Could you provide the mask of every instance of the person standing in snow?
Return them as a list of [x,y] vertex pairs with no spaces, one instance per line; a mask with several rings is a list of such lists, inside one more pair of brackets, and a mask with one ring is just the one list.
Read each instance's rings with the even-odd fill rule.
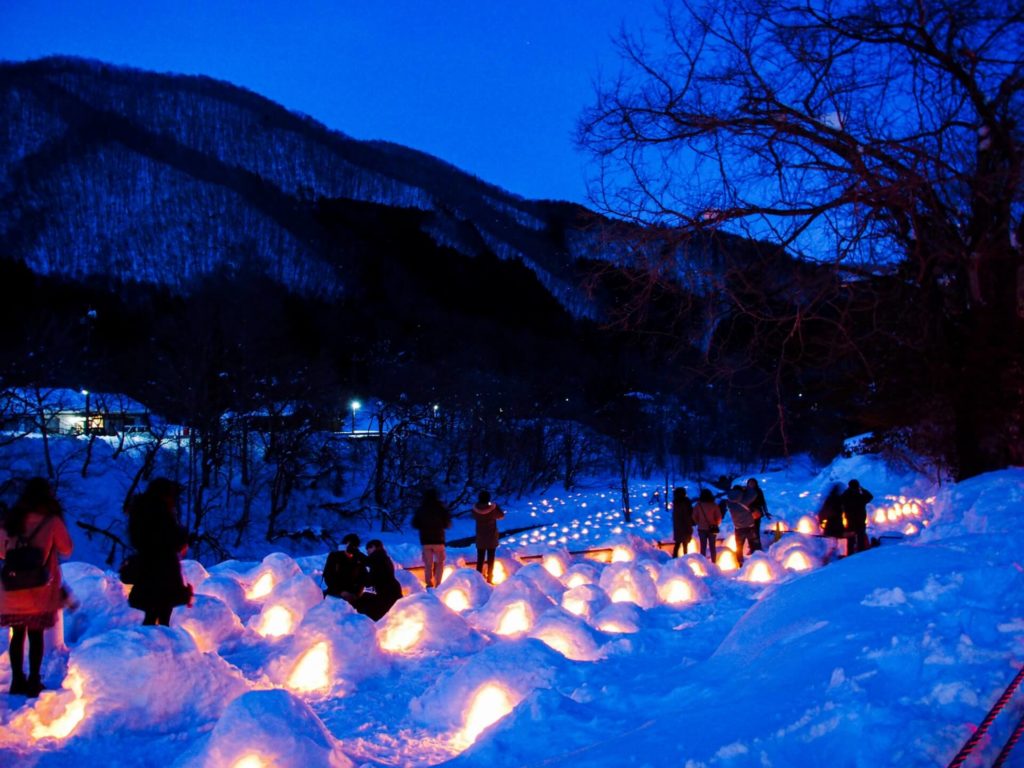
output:
[[[473,517],[476,524],[476,542],[477,554],[476,569],[485,576],[488,583],[492,583],[495,557],[499,539],[497,521],[505,516],[504,511],[495,503],[491,501],[490,493],[485,490],[478,493],[478,499],[472,510]],[[485,558],[487,567],[485,572],[484,567]]]
[[693,535],[694,520],[693,515],[693,506],[685,487],[676,487],[673,492],[672,508],[673,536],[674,541],[672,554],[673,558],[677,558],[681,547],[685,554]]
[[700,543],[700,555],[707,557],[709,550],[711,562],[715,562],[717,554],[717,536],[722,520],[722,514],[721,509],[715,501],[714,496],[710,489],[705,488],[700,491],[698,502],[693,509],[693,520],[697,526]]
[[845,528],[843,520],[843,508],[840,490],[841,485],[837,483],[832,486],[824,501],[818,513],[818,517],[824,536],[841,539],[845,537]]
[[841,505],[846,517],[848,529],[854,536],[854,551],[859,552],[868,549],[870,545],[866,531],[867,521],[867,504],[873,500],[873,495],[868,490],[861,487],[858,480],[851,479],[846,490],[841,494]]
[[755,523],[752,512],[746,501],[746,490],[742,487],[735,484],[726,497],[726,506],[733,522],[736,546],[736,555],[739,566],[743,565],[745,543],[749,548],[751,553],[760,550],[760,544],[755,535]]
[[323,577],[325,586],[324,595],[341,598],[354,604],[363,592],[367,583],[367,558],[359,548],[360,540],[357,534],[349,533],[343,538],[344,550],[334,551],[328,555],[323,572]]
[[169,626],[172,612],[175,606],[192,604],[193,588],[183,580],[180,561],[187,551],[188,535],[178,519],[178,505],[181,485],[167,478],[159,477],[151,481],[144,492],[133,497],[128,508],[128,527],[129,539],[138,556],[139,572],[128,598],[129,605],[144,612],[143,625]]
[[[10,694],[37,697],[44,687],[41,680],[41,668],[44,652],[44,630],[54,626],[63,601],[61,571],[57,558],[71,555],[73,545],[63,518],[63,512],[50,484],[45,478],[36,477],[28,480],[18,500],[5,516],[0,533],[0,559],[23,540],[43,553],[43,565],[49,577],[47,582],[38,586],[19,589],[6,589],[0,581],[0,626],[11,627],[9,658],[12,671]],[[29,646],[29,672],[27,678],[24,669],[24,653],[26,638]]]
[[367,542],[367,555],[366,559],[368,571],[366,588],[354,603],[356,610],[376,621],[384,616],[402,595],[401,585],[394,575],[394,564],[386,552],[383,544],[378,538]]
[[427,588],[438,587],[441,582],[446,554],[446,537],[445,532],[451,525],[451,515],[448,509],[440,499],[436,488],[428,488],[424,493],[422,501],[413,516],[411,526],[418,531],[422,550],[422,557],[424,565],[424,581]]
[[757,542],[757,546],[758,550],[762,549],[761,532],[761,525],[762,519],[772,517],[768,514],[766,500],[756,478],[749,478],[747,482],[743,500],[750,510],[754,521],[754,535]]

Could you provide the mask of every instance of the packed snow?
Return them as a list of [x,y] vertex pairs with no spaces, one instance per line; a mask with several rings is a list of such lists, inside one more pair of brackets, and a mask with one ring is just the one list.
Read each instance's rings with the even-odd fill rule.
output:
[[[581,490],[506,501],[505,529],[535,527],[502,539],[493,587],[468,564],[476,551],[449,547],[446,578],[439,588],[425,591],[414,569],[421,563],[414,533],[357,532],[382,539],[396,564],[405,595],[379,623],[358,614],[344,601],[321,597],[320,574],[327,552],[271,552],[259,560],[183,565],[197,595],[193,607],[176,608],[171,627],[144,627],[102,552],[75,528],[77,559],[64,565],[65,578],[81,605],[64,615],[62,648],[51,632],[44,667],[45,690],[37,700],[0,695],[0,765],[158,765],[227,768],[279,766],[564,766],[946,766],[1024,663],[1024,576],[1016,535],[1024,526],[1024,469],[1010,469],[952,485],[889,469],[877,457],[851,456],[819,469],[800,462],[757,476],[774,518],[763,527],[766,551],[747,557],[741,569],[726,555],[717,566],[692,551],[675,559],[656,544],[671,538],[671,514],[652,498],[655,482],[633,483],[634,522],[625,524],[613,483],[594,480]],[[874,494],[869,531],[882,545],[846,558],[810,524],[829,486],[855,478]],[[989,764],[1024,710],[1024,694],[1018,694],[975,753]],[[458,517],[449,539],[470,534],[472,521]],[[0,686],[11,681],[6,652],[0,659]],[[732,531],[727,517],[720,536],[728,542]],[[699,481],[681,480],[695,496]]]

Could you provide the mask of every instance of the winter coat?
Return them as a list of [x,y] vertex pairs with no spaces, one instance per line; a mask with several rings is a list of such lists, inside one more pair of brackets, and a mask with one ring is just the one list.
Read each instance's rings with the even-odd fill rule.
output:
[[[43,551],[46,565],[50,573],[50,581],[45,585],[21,590],[5,591],[0,583],[0,614],[26,615],[55,612],[61,608],[62,602],[61,592],[62,580],[58,558],[70,556],[73,546],[67,527],[60,517],[39,512],[30,512],[25,516],[25,535],[35,532],[29,542]],[[18,537],[7,534],[6,530],[0,527],[0,557],[6,556],[7,550],[16,546]]]
[[747,489],[744,494],[744,502],[750,509],[755,520],[758,520],[768,515],[766,500],[760,486],[753,489]]
[[754,527],[755,523],[751,510],[747,503],[750,499],[745,499],[744,491],[735,489],[730,491],[726,501],[727,507],[735,529]]
[[140,504],[132,508],[129,514],[129,540],[137,554],[139,573],[129,595],[129,606],[148,612],[161,612],[179,605],[186,605],[192,599],[192,589],[184,581],[181,570],[180,557],[188,542],[187,531],[177,522],[173,511],[164,507],[162,503],[140,500]]
[[419,540],[422,545],[443,545],[447,542],[445,532],[451,525],[451,515],[447,507],[441,501],[423,501],[415,512],[411,522],[412,527],[419,531]]
[[367,557],[359,549],[347,550],[334,551],[329,554],[324,567],[323,576],[326,588],[325,594],[340,598],[343,591],[358,596],[366,586],[368,577],[367,568]]
[[829,494],[823,503],[818,515],[819,521],[824,524],[823,532],[825,536],[840,538],[846,535],[843,520],[843,510],[840,494]]
[[377,621],[387,613],[396,601],[402,597],[401,585],[394,576],[394,564],[384,550],[378,549],[367,555],[365,561],[368,567],[367,580],[367,590],[358,597],[353,604],[357,611]]
[[700,531],[709,531],[712,527],[716,528],[720,526],[722,521],[722,513],[718,504],[714,502],[700,501],[694,506],[693,516],[695,523]]
[[694,522],[692,501],[680,490],[673,492],[673,507],[672,511],[673,529],[673,541],[688,541],[692,539]]
[[873,500],[873,494],[863,488],[856,490],[848,488],[841,495],[842,508],[845,512],[848,526],[851,531],[865,532],[867,523],[867,514],[866,505]]
[[495,503],[491,502],[484,505],[477,504],[472,508],[473,517],[476,523],[476,548],[481,549],[496,549],[499,542],[499,537],[497,525],[497,521],[505,516],[504,511]]

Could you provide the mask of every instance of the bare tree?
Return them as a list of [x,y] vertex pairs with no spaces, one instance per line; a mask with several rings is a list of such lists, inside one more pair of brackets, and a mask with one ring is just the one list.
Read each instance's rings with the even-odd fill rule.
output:
[[[753,329],[742,341],[754,345],[770,334],[776,360],[775,396],[782,409],[788,364],[821,363],[843,357],[859,368],[863,383],[881,386],[886,366],[870,347],[880,339],[903,350],[937,381],[929,406],[950,412],[947,456],[961,477],[1024,460],[1024,301],[1021,116],[1024,87],[1024,4],[1002,0],[743,0],[725,5],[708,0],[667,3],[662,36],[623,35],[624,74],[599,90],[597,102],[581,119],[580,141],[600,161],[591,194],[597,206],[620,217],[660,226],[659,237],[675,233],[699,244],[712,232],[754,238],[766,259],[790,253],[809,265],[787,289],[790,301],[765,300],[767,286],[748,292],[735,271],[717,284],[732,300],[727,314],[710,317],[711,338],[741,314]],[[716,274],[686,246],[641,250],[635,257],[649,279],[690,273],[694,283]],[[806,357],[809,341],[824,330],[839,354]],[[893,302],[912,308],[904,314]]]

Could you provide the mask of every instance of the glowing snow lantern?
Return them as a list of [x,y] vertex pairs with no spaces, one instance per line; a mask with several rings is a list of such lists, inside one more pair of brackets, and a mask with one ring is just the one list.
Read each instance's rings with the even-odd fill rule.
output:
[[569,576],[566,582],[566,586],[570,589],[587,584],[592,582],[583,574],[579,572],[575,572]]
[[230,768],[268,768],[268,763],[263,760],[263,758],[255,754],[250,754],[241,758],[234,763]]
[[458,736],[458,740],[468,745],[473,744],[482,731],[508,714],[515,708],[508,690],[495,683],[487,683],[475,692],[473,696],[465,718],[463,730]]
[[295,615],[282,605],[276,605],[263,612],[263,617],[257,630],[262,637],[279,637],[290,634],[295,627]]
[[628,602],[637,602],[633,590],[627,586],[623,585],[614,590],[610,597],[613,603]]
[[508,571],[500,560],[495,560],[493,568],[492,577],[491,581],[494,586],[502,583],[508,579]]
[[543,566],[553,577],[560,578],[565,572],[565,566],[559,558],[552,556],[544,557]]
[[708,570],[704,562],[695,558],[687,560],[686,563],[695,576],[702,577],[706,577],[708,574]]
[[379,645],[383,650],[393,652],[402,652],[410,650],[418,643],[423,634],[425,624],[422,615],[412,613],[405,617],[403,621],[390,623],[379,633]]
[[820,532],[819,526],[813,518],[805,515],[798,520],[796,531],[802,534],[814,534]]
[[311,692],[320,691],[328,688],[330,681],[329,675],[330,661],[327,641],[321,641],[310,648],[300,658],[287,682],[288,687],[295,691],[302,692]]
[[[38,740],[48,738],[63,739],[70,735],[85,717],[86,701],[84,697],[84,680],[73,666],[68,672],[65,683],[73,698],[65,704],[62,712],[44,722],[44,718],[51,714],[47,710],[51,708],[39,704],[29,717],[32,727],[31,732],[32,738]],[[53,707],[63,699],[60,693],[52,701]]]
[[766,583],[773,580],[773,576],[770,568],[766,562],[759,560],[752,564],[745,576],[747,581],[758,583]]
[[692,602],[694,598],[694,592],[691,584],[682,579],[672,579],[662,586],[660,591],[663,602],[674,605]]
[[636,629],[624,623],[612,619],[608,619],[601,622],[598,627],[601,631],[613,634],[621,634],[632,633],[636,631]]
[[731,549],[724,549],[719,552],[717,560],[717,564],[720,570],[724,572],[729,572],[737,570],[739,568],[739,564],[735,554]]
[[530,615],[526,603],[519,601],[508,606],[502,614],[495,631],[499,634],[504,635],[512,635],[521,633],[530,629],[531,623]]
[[903,533],[908,536],[917,534],[919,531],[918,527],[913,523],[908,523],[903,530]]
[[258,579],[246,593],[247,600],[257,600],[264,597],[270,593],[275,585],[274,578],[272,572],[267,571]]
[[798,550],[794,550],[786,557],[783,563],[784,567],[791,570],[802,571],[811,569],[812,565],[810,560],[805,553]]
[[631,562],[634,558],[634,554],[630,548],[621,545],[614,547],[612,554],[611,562],[615,563],[620,562]]
[[897,521],[899,516],[898,507],[894,505],[894,506],[889,508],[886,515],[889,522],[893,522]]
[[730,534],[723,542],[725,547],[734,551],[736,550],[736,539],[735,534]]
[[461,589],[451,589],[443,596],[443,601],[448,608],[459,613],[468,609],[470,605],[468,597],[465,591]]
[[581,598],[568,595],[563,597],[562,604],[563,608],[573,614],[579,616],[583,616],[587,614],[588,608],[586,601],[582,600]]
[[885,510],[881,508],[877,508],[874,513],[873,519],[874,523],[879,524],[884,524],[887,520]]

